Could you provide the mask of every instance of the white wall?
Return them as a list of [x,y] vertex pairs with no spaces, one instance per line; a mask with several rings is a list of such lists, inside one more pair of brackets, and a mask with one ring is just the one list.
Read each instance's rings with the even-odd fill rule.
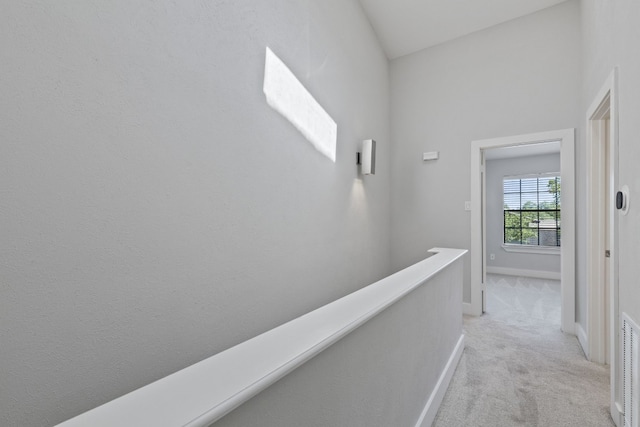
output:
[[[0,220],[3,225],[0,248],[0,425],[7,426],[52,425],[202,359],[390,274],[389,125],[389,65],[356,0],[186,1],[36,1],[0,3]],[[266,45],[279,55],[338,124],[337,163],[319,154],[292,125],[268,106],[261,88]],[[355,163],[356,148],[364,138],[376,138],[378,145],[376,176],[359,179]]]
[[[578,100],[581,94],[580,65],[580,24],[579,3],[574,0],[510,22],[392,61],[391,68],[392,178],[392,249],[393,269],[399,269],[420,259],[431,246],[470,248],[469,213],[464,211],[464,201],[470,199],[470,142],[474,140],[577,127],[580,123],[581,111]],[[425,151],[440,151],[440,160],[433,162],[423,162],[420,154]],[[466,263],[464,300],[470,301],[469,263]]]
[[[637,280],[640,275],[640,265],[638,261],[640,253],[640,172],[638,165],[640,154],[640,58],[640,4],[637,0],[582,0],[582,9],[584,66],[583,113],[582,129],[586,128],[586,111],[614,67],[618,67],[619,115],[619,185],[629,185],[630,193],[630,209],[627,216],[619,216],[619,308],[621,312],[626,312],[636,320],[640,320],[640,287]],[[586,175],[586,150],[578,150],[578,191],[584,194]],[[579,307],[586,307],[585,281],[586,271],[586,254],[580,258],[578,277],[584,291],[580,294]],[[578,314],[578,320],[586,330],[586,313],[582,309]],[[584,132],[577,146],[581,147],[585,145]],[[579,227],[586,229],[584,221]]]
[[503,249],[504,220],[503,209],[503,178],[509,176],[555,172],[560,172],[560,154],[554,154],[538,155],[505,159],[486,160],[485,164],[486,176],[486,225],[487,231],[486,242],[487,254],[495,254],[495,260],[487,259],[487,267],[496,267],[547,272],[555,272],[560,273],[560,254],[543,254],[508,252]]
[[[462,260],[457,260],[425,283],[335,344],[213,425],[217,427],[394,427],[415,426],[451,356],[462,333]],[[437,400],[428,414],[433,418],[439,404]]]

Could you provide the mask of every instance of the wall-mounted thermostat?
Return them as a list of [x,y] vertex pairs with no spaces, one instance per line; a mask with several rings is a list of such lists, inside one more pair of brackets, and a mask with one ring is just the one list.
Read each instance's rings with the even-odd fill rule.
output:
[[626,215],[629,209],[629,190],[627,185],[624,185],[621,190],[616,193],[616,199],[615,201],[617,210],[620,210],[621,214]]

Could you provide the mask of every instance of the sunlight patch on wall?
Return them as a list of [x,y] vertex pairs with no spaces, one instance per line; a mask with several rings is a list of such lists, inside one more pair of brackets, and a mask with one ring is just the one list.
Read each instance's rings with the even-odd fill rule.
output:
[[302,84],[281,60],[267,47],[266,51],[265,70],[263,90],[266,96],[267,103],[291,122],[317,150],[335,162],[336,158],[337,124],[318,103]]

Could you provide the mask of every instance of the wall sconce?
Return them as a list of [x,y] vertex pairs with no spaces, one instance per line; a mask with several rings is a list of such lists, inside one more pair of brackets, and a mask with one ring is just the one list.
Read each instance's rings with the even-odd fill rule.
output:
[[357,164],[361,165],[361,171],[363,175],[375,174],[375,164],[376,148],[376,144],[375,140],[370,139],[368,140],[364,140],[362,144],[362,152],[357,152]]

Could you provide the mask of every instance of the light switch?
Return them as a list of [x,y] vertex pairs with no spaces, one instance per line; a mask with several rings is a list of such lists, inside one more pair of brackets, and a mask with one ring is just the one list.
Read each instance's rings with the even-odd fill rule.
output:
[[465,201],[464,206],[464,210],[467,211],[471,211],[471,201]]

